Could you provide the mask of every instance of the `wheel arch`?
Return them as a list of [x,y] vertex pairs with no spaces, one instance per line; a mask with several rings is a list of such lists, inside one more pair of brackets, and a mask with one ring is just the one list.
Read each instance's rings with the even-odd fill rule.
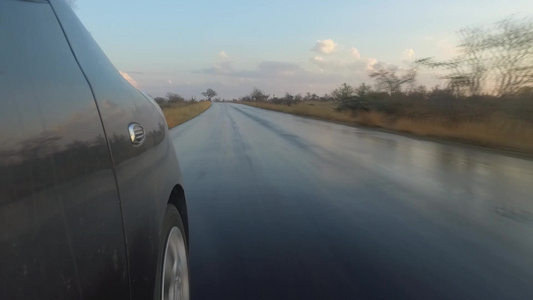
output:
[[187,207],[185,195],[183,187],[179,184],[173,188],[167,204],[171,204],[176,207],[182,219],[185,231],[187,241],[187,245],[189,245],[189,227]]

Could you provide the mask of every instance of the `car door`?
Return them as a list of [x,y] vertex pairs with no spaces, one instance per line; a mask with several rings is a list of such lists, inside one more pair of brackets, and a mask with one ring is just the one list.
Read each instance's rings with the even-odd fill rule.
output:
[[54,11],[48,1],[0,0],[0,299],[125,299],[130,298],[126,251],[120,202],[113,165],[100,116],[90,87],[74,56]]
[[[65,33],[83,71],[86,75],[91,86],[106,130],[116,172],[123,213],[131,280],[132,299],[147,299],[153,297],[158,263],[158,255],[164,214],[171,195],[179,185],[181,181],[179,168],[173,144],[168,137],[168,131],[165,119],[156,103],[150,100],[125,80],[112,64],[70,8],[63,1],[50,0],[64,29]],[[139,124],[144,130],[144,141],[140,143],[132,143],[128,129],[131,124]]]

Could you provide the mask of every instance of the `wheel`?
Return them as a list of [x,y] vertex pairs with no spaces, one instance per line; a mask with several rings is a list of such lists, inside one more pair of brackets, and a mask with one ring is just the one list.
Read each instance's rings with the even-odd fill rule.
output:
[[160,241],[160,255],[154,299],[159,300],[190,300],[189,287],[189,277],[188,250],[183,223],[180,215],[177,209],[172,205],[168,205],[166,211],[162,229],[162,233]]

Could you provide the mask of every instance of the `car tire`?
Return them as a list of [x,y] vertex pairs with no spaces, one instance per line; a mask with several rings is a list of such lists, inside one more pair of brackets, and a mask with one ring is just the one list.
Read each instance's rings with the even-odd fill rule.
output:
[[160,237],[159,248],[159,255],[154,296],[155,300],[179,299],[190,300],[189,277],[189,267],[187,238],[185,232],[182,219],[178,211],[174,205],[169,204],[166,210]]

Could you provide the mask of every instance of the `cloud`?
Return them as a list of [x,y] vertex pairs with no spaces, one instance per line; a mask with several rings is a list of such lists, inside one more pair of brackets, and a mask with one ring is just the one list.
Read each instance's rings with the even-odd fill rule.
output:
[[[357,48],[337,48],[337,44],[330,40],[318,41],[316,48],[320,53],[309,57],[307,62],[296,63],[284,61],[262,60],[256,64],[245,68],[239,67],[238,63],[232,60],[222,60],[206,68],[192,71],[188,78],[195,78],[193,85],[185,85],[183,81],[172,86],[186,94],[189,93],[193,94],[212,86],[222,97],[238,98],[250,92],[254,86],[259,88],[272,95],[282,95],[286,92],[297,93],[313,92],[319,94],[328,93],[343,82],[350,82],[354,83],[369,82],[368,72],[372,70],[378,60],[374,58],[366,58],[361,56]],[[331,47],[327,46],[329,42]],[[333,55],[324,55],[329,53]]]
[[200,73],[214,75],[230,75],[234,72],[233,71],[232,63],[228,61],[226,61],[216,64],[209,68],[201,70],[194,71],[194,73]]
[[354,58],[359,59],[361,58],[360,54],[357,48],[352,47],[350,53]]
[[218,53],[218,57],[224,59],[228,59],[229,57],[227,53],[223,50]]
[[138,84],[129,74],[125,72],[119,71],[120,73],[123,77],[125,79],[133,86],[136,88],[138,88]]
[[[311,58],[310,59],[311,63],[319,67],[321,71],[328,70],[331,72],[343,72],[360,73],[362,74],[373,69],[373,66],[379,61],[374,58],[362,58],[360,57],[355,60],[351,59],[326,59],[320,56],[316,56]],[[352,52],[350,56],[355,57]]]
[[318,40],[314,47],[310,50],[323,54],[330,54],[334,52],[337,47],[338,44],[330,39],[326,39],[328,40],[321,40],[323,41]]
[[415,51],[412,49],[405,49],[403,52],[404,58],[409,59],[410,59],[414,58],[415,54]]
[[316,56],[312,58],[311,57],[311,62],[321,67],[324,67],[328,65],[328,60],[327,60],[320,56]]
[[326,59],[320,56],[317,56],[310,58],[311,63],[320,67],[321,71],[325,71],[322,69],[327,69],[337,71],[347,68],[349,64],[350,63],[345,60],[333,59]]
[[197,73],[213,75],[218,75],[235,77],[246,78],[262,78],[274,76],[294,76],[297,72],[301,70],[300,66],[294,63],[264,60],[259,63],[256,69],[250,70],[235,70],[231,62],[227,61],[213,65],[212,67],[200,70],[193,71],[193,73]]
[[168,81],[169,85],[172,85],[172,81],[169,79]]
[[285,62],[273,61],[263,61],[259,64],[258,69],[259,73],[268,74],[280,75],[291,76],[295,75],[296,72],[301,70],[301,68],[298,64]]

